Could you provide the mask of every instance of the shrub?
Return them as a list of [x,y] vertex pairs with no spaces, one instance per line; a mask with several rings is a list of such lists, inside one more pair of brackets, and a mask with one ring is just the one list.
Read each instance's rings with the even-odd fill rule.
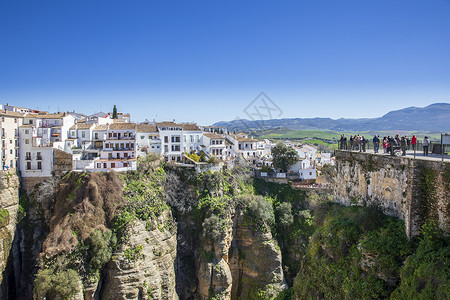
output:
[[444,237],[436,222],[428,221],[422,227],[419,245],[415,253],[407,258],[404,266],[401,271],[401,283],[391,296],[395,299],[448,299],[450,292],[450,273],[449,269],[450,255],[450,246],[449,239]]
[[293,224],[294,220],[292,213],[292,207],[291,203],[287,202],[285,202],[280,204],[280,205],[276,207],[276,215],[278,224],[283,228],[287,230]]
[[81,279],[76,271],[72,269],[59,270],[55,272],[55,270],[50,268],[51,269],[40,269],[37,274],[34,282],[35,286],[34,291],[37,298],[45,297],[50,294],[51,298],[68,299],[75,295],[79,291],[80,287],[80,283]]
[[91,268],[95,271],[100,269],[110,260],[112,255],[113,249],[116,243],[116,236],[109,230],[103,232],[99,229],[92,232],[88,240],[90,260],[90,264]]
[[9,213],[6,209],[2,208],[0,208],[0,228],[5,226],[8,225],[9,221]]
[[221,218],[218,216],[214,214],[212,214],[212,215],[204,220],[202,224],[203,229],[205,236],[213,240],[216,240],[222,237],[223,234],[226,229],[227,225],[227,223],[226,219]]
[[271,225],[274,221],[274,214],[272,204],[263,197],[261,196],[254,196],[250,198],[252,199],[248,205],[248,211],[250,214],[252,216],[258,221],[263,223],[267,225]]

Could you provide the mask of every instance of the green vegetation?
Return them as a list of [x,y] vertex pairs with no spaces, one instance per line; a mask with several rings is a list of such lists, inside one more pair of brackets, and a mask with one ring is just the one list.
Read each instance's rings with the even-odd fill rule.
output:
[[80,278],[76,270],[70,269],[60,269],[56,270],[52,268],[49,269],[40,269],[36,275],[35,284],[35,294],[36,298],[47,298],[48,295],[50,299],[69,299],[75,295],[80,289]]
[[164,184],[165,186],[166,174],[164,168],[156,162],[156,165],[153,157],[150,157],[139,162],[140,166],[139,170],[125,173],[121,177],[124,184],[123,191],[123,195],[126,202],[119,210],[113,220],[112,225],[113,229],[120,241],[126,238],[128,225],[137,220],[148,221],[149,229],[152,228],[151,224],[165,211],[170,209],[165,199]]
[[8,225],[9,221],[9,213],[6,209],[2,208],[0,208],[0,228],[5,226]]
[[118,116],[117,109],[116,105],[113,106],[112,119],[118,119]]
[[291,147],[289,147],[282,143],[278,143],[275,147],[272,148],[273,164],[274,167],[278,169],[286,170],[292,165],[299,160],[299,156],[296,150]]
[[143,249],[143,245],[140,244],[133,247],[128,248],[125,250],[123,255],[125,259],[129,262],[136,262],[137,260],[145,258],[145,255],[142,253]]
[[449,239],[443,237],[442,233],[434,223],[427,223],[422,230],[419,246],[415,249],[415,243],[408,240],[405,233],[403,222],[397,218],[385,216],[375,207],[345,207],[335,204],[324,204],[315,213],[315,230],[306,249],[300,270],[294,281],[294,289],[296,297],[302,299],[310,298],[367,299],[446,299],[449,294],[450,271],[447,265],[450,259]]
[[436,222],[428,221],[422,228],[419,244],[415,253],[407,258],[405,264],[400,273],[401,280],[400,284],[392,295],[392,299],[448,299],[450,295],[450,269],[449,265],[450,257],[450,244],[449,239],[443,237],[442,230],[438,227]]
[[102,268],[111,258],[114,247],[115,248],[117,241],[116,236],[109,230],[103,232],[98,229],[92,232],[87,242],[88,248],[88,253],[90,257],[90,263],[91,271],[96,272]]

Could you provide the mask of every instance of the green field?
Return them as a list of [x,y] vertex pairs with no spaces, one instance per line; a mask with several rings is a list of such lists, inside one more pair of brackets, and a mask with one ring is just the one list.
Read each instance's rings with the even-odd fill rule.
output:
[[440,133],[421,132],[405,131],[392,132],[382,131],[374,132],[376,131],[348,132],[324,131],[316,130],[318,131],[297,131],[289,130],[283,129],[285,130],[268,130],[260,132],[255,133],[255,137],[266,139],[275,139],[312,140],[318,139],[321,140],[335,141],[339,140],[340,136],[344,133],[348,137],[351,135],[359,134],[364,136],[369,139],[377,133],[381,137],[390,135],[391,136],[396,134],[403,135],[410,137],[414,134],[421,140],[426,134],[431,140],[440,140]]
[[313,130],[305,131],[297,131],[286,129],[278,129],[274,130],[268,130],[249,133],[256,138],[267,139],[276,141],[287,140],[295,140],[319,146],[320,145],[326,146],[330,150],[337,149],[338,145],[337,145],[341,135],[345,134],[348,138],[352,135],[363,135],[370,141],[375,134],[380,136],[381,138],[385,136],[392,136],[398,134],[402,136],[404,135],[411,137],[414,133],[420,140],[425,136],[429,137],[431,141],[440,141],[440,133],[439,133],[404,131],[393,132],[383,131],[379,131],[345,132]]

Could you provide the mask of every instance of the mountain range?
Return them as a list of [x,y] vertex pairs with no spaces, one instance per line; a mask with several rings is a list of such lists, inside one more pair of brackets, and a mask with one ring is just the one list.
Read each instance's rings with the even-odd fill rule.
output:
[[450,131],[450,103],[436,103],[425,107],[410,107],[389,112],[382,116],[377,118],[358,118],[354,119],[348,118],[333,119],[329,118],[290,118],[263,120],[250,120],[244,119],[229,121],[220,121],[212,125],[226,127],[230,130],[242,131],[257,130],[262,130],[278,128],[285,128],[293,130],[322,130],[345,131],[368,131],[372,130],[385,131],[389,130],[446,132]]

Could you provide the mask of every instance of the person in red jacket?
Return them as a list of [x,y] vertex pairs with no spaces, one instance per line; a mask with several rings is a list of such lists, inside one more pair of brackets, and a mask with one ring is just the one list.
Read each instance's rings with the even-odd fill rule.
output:
[[411,140],[411,144],[414,151],[416,150],[417,139],[415,135],[413,135]]

